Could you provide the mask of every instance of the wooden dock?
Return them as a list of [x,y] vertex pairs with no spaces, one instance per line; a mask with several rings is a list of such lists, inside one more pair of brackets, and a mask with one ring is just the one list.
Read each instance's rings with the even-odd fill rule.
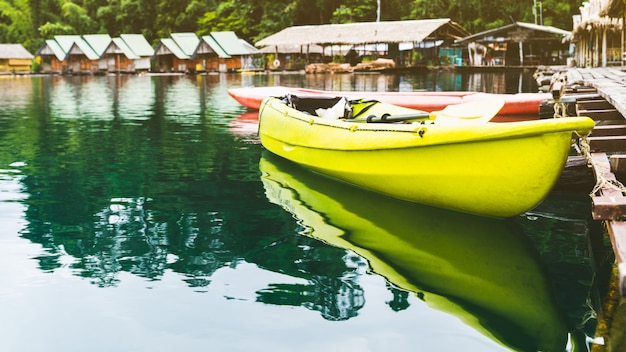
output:
[[567,68],[561,75],[561,82],[552,83],[552,92],[555,103],[560,102],[564,105],[568,105],[566,111],[574,111],[577,115],[590,117],[596,121],[596,126],[584,143],[588,160],[593,169],[597,183],[591,194],[592,200],[592,215],[594,219],[602,221],[610,238],[615,256],[618,274],[618,288],[621,296],[626,297],[626,189],[624,185],[626,177],[626,69],[615,68]]

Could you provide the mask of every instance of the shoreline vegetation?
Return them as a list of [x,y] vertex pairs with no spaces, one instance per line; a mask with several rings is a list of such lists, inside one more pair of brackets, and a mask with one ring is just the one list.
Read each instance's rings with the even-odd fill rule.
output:
[[0,43],[20,43],[30,52],[34,52],[47,40],[59,35],[106,33],[114,37],[124,33],[136,33],[144,35],[151,44],[176,32],[193,32],[200,36],[216,31],[233,31],[242,39],[254,43],[285,28],[292,26],[442,18],[450,18],[472,33],[499,27],[513,21],[533,22],[568,29],[572,29],[572,16],[578,13],[580,0],[544,0],[541,9],[532,3],[522,4],[513,0],[504,0],[488,5],[479,0],[466,1],[454,0],[444,3],[421,0],[406,1],[400,0],[389,0],[378,2],[367,0],[320,0],[313,2],[301,0],[261,0],[257,1],[233,0],[218,1],[182,0],[169,1],[161,0],[135,0],[120,2],[104,0],[82,0],[34,1],[9,0],[3,2],[0,8]]

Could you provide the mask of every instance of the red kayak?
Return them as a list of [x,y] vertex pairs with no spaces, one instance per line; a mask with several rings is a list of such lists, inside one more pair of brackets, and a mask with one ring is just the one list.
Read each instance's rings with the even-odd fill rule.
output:
[[446,106],[496,96],[506,102],[499,115],[538,115],[540,103],[551,98],[551,94],[547,93],[494,94],[488,93],[455,91],[443,92],[420,91],[414,92],[376,92],[354,91],[330,91],[279,86],[268,86],[266,87],[252,87],[232,88],[228,90],[229,95],[242,105],[250,109],[258,110],[264,98],[270,96],[278,97],[288,94],[335,96],[344,96],[350,99],[371,99],[391,104],[430,112],[444,109]]

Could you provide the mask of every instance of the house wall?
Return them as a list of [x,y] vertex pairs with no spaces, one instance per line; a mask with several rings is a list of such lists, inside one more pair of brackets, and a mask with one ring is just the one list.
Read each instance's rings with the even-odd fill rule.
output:
[[595,67],[620,66],[626,63],[623,59],[622,34],[618,32],[611,31],[605,28],[599,27],[593,27],[579,38],[575,48],[575,52],[576,64],[580,67]]
[[94,73],[98,71],[99,67],[98,60],[89,60],[86,56],[82,55],[71,55],[67,60],[67,68],[75,73]]
[[42,63],[42,73],[58,73],[66,71],[65,67],[68,66],[66,62],[58,60],[55,55],[41,55]]
[[107,71],[107,59],[103,57],[97,61],[98,66],[98,70],[101,71]]
[[28,59],[0,59],[0,72],[30,72],[30,68],[31,66],[32,60]]
[[214,72],[218,71],[220,59],[217,55],[213,53],[214,54],[205,54],[199,55],[198,60],[198,64],[197,71],[202,72]]
[[110,72],[121,72],[119,71],[128,72],[134,72],[136,68],[135,65],[135,60],[127,59],[126,55],[120,54],[113,55],[108,55],[106,65],[106,70]]
[[172,55],[161,55],[157,58],[156,63],[157,69],[163,72],[194,72],[197,65],[202,63],[201,60],[180,59]]
[[235,56],[237,57],[233,57],[225,59],[224,60],[226,71],[233,71],[241,69],[241,60],[240,56]]
[[142,58],[135,60],[134,61],[135,69],[139,71],[145,71],[150,70],[151,66],[151,61],[149,57],[142,57]]

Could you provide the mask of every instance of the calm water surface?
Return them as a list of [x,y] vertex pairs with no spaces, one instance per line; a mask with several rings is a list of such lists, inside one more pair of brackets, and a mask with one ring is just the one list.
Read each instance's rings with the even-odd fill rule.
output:
[[264,152],[256,136],[256,113],[247,112],[226,94],[229,87],[267,84],[350,90],[473,90],[495,92],[537,91],[529,75],[429,73],[420,75],[248,76],[244,75],[101,77],[0,77],[0,351],[552,351],[586,351],[585,339],[596,329],[593,308],[601,290],[602,263],[611,263],[605,252],[590,251],[589,239],[596,225],[590,221],[587,195],[555,191],[541,206],[522,216],[503,220],[487,219],[393,200],[318,177]]

